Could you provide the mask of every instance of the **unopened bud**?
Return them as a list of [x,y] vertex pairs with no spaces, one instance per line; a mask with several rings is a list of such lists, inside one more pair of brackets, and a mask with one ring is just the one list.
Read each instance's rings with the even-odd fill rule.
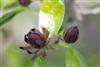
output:
[[69,43],[73,43],[77,41],[79,34],[79,28],[78,30],[77,26],[72,26],[74,27],[70,27],[66,32],[65,30],[63,37],[65,41],[65,42]]
[[20,5],[24,6],[28,6],[31,2],[31,0],[19,0]]

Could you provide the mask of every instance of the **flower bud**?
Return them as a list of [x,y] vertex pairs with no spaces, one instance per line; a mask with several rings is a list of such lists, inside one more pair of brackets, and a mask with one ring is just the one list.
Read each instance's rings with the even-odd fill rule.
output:
[[19,0],[20,5],[24,6],[28,6],[31,2],[31,0]]
[[66,32],[65,30],[63,37],[65,41],[65,42],[69,43],[73,43],[77,41],[79,34],[79,28],[78,30],[77,26],[72,26],[74,27],[70,27]]

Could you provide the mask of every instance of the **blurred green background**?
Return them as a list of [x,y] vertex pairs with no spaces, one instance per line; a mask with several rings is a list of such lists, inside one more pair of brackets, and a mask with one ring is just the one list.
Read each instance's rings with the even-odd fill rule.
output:
[[[32,0],[32,3],[27,7],[22,7],[18,2],[18,0],[0,0],[0,39],[0,67],[30,67],[29,65],[32,60],[30,55],[23,51],[19,49],[19,46],[23,46],[27,45],[24,41],[24,36],[32,27],[38,28],[39,22],[41,22],[45,23],[45,19],[49,18],[47,16],[47,18],[45,17],[44,21],[40,21],[39,18],[40,11],[44,10],[44,13],[49,13],[49,10],[53,11],[52,10],[56,9],[58,11],[55,11],[53,15],[56,20],[55,28],[54,31],[57,30],[60,25],[62,25],[62,28],[66,29],[71,26],[76,25],[78,26],[80,32],[78,41],[74,44],[66,44],[72,47],[71,49],[63,47],[64,46],[57,45],[57,50],[51,50],[47,51],[47,60],[48,66],[45,67],[47,67],[100,67],[100,1],[98,0],[83,0],[85,1],[79,0],[50,0],[51,4],[46,3],[41,1],[48,1],[46,0]],[[21,8],[25,9],[25,11],[22,11],[22,12],[15,15],[14,16],[10,21],[8,17],[8,19],[7,22],[3,21],[8,24],[2,24],[2,17],[7,13],[14,10]],[[63,2],[64,6],[58,6],[54,8],[55,4],[59,1],[60,3],[60,1]],[[69,64],[71,62],[77,64],[72,66],[69,65],[67,66],[68,62]],[[50,7],[52,6],[52,9],[50,9],[47,7],[44,6],[46,5]],[[35,65],[34,62],[32,67],[39,67]],[[59,20],[55,18],[60,18],[60,20]],[[85,65],[77,65],[79,64],[83,64]],[[43,63],[44,67],[46,65],[44,64]],[[52,30],[50,27],[50,31]],[[42,5],[39,4],[43,3],[42,4]],[[79,58],[82,57],[82,59]],[[40,8],[41,6],[41,10]],[[63,16],[64,14],[64,18]],[[42,18],[44,18],[43,16]],[[61,44],[63,44],[62,42]],[[66,54],[67,52],[67,56]],[[40,67],[42,67],[41,65]],[[81,62],[82,60],[82,63]]]

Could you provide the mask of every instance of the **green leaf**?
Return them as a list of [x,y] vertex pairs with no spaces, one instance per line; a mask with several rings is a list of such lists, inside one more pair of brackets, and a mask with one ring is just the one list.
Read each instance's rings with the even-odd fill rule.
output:
[[39,54],[35,57],[35,59],[30,62],[28,67],[49,67],[47,66],[48,62],[47,64],[47,59],[46,58]]
[[[0,8],[7,8],[12,6],[12,7],[17,4],[17,1],[16,0],[0,0]],[[13,6],[12,5],[13,5]]]
[[29,55],[25,54],[25,52],[19,49],[18,45],[12,44],[10,45],[6,48],[6,49],[4,53],[4,57],[6,58],[4,63],[6,63],[8,64],[3,66],[7,67],[27,67],[28,65],[29,60],[30,62],[31,57]]
[[64,12],[65,8],[64,10],[64,4],[63,0],[52,0],[54,1],[47,0],[43,0],[41,4],[39,18],[39,27],[43,26],[46,27],[51,34],[57,34],[58,33],[63,21],[64,16]]
[[66,63],[66,67],[88,67],[86,63],[85,64],[85,60],[83,56],[75,49],[71,46],[72,45],[64,42],[60,42],[60,45],[66,48],[66,52],[65,56],[66,60],[65,59]]
[[14,10],[13,10],[9,12],[8,12],[1,17],[0,18],[0,26],[4,25],[5,24],[9,22],[7,21],[9,21],[15,16],[19,13],[23,11],[25,9],[21,8],[19,8]]
[[66,67],[87,67],[85,62],[84,62],[82,57],[74,48],[70,47],[68,47],[66,53]]

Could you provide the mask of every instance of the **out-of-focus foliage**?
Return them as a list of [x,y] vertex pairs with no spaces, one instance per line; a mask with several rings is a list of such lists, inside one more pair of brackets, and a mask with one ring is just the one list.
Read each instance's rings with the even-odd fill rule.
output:
[[7,9],[5,8],[14,7],[16,4],[17,6],[17,0],[0,0],[0,8]]
[[28,64],[31,59],[31,57],[20,50],[19,47],[14,44],[11,44],[11,45],[7,47],[4,54],[5,60],[3,61],[7,62],[5,61],[9,61],[5,64],[8,64],[4,66],[11,67],[28,67]]
[[0,18],[0,26],[1,26],[7,23],[15,16],[19,13],[23,11],[25,9],[21,8],[16,8],[18,9],[13,10],[9,12],[8,12],[1,17]]
[[100,55],[100,54],[96,53],[95,54],[89,57],[88,64],[90,67],[96,67],[97,66],[98,67],[100,63],[100,57],[99,59]]
[[40,13],[39,20],[40,27],[43,26],[47,28],[50,32],[50,33],[57,34],[62,24],[62,23],[64,16],[64,1],[62,0],[63,1],[59,0],[55,0],[51,1],[47,0],[43,0],[41,3],[40,9]]
[[35,60],[31,60],[28,67],[48,67],[47,63],[48,65],[47,61],[48,62],[46,58],[41,55],[37,55],[34,59]]
[[73,48],[71,44],[68,44],[64,42],[61,42],[60,45],[66,48],[65,55],[66,60],[65,58],[66,64],[66,66],[64,67],[88,67],[86,62],[85,61],[84,57],[74,48]]
[[65,50],[67,50],[66,53],[66,67],[87,67],[85,63],[84,63],[82,58],[78,52],[76,51],[78,50],[73,49],[75,48],[69,47]]

